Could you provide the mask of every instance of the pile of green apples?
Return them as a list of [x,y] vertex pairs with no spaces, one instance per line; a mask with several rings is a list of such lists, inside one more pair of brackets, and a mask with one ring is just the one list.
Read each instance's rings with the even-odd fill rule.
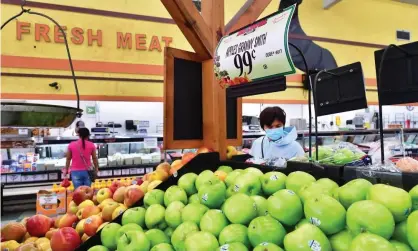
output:
[[[351,163],[355,161],[359,160],[366,155],[362,152],[361,151],[355,152],[349,149],[345,148],[338,149],[334,150],[333,148],[325,146],[320,146],[318,149],[318,162],[322,164],[337,165],[343,165]],[[313,158],[316,159],[316,153],[315,150],[312,154]],[[306,154],[306,157],[308,157],[308,154]]]
[[121,223],[108,223],[101,231],[101,245],[92,247],[88,251],[106,251],[110,250],[125,251],[270,251],[406,251],[418,250],[418,185],[408,192],[402,189],[382,184],[373,184],[363,179],[353,180],[340,187],[332,180],[325,178],[317,180],[310,174],[298,171],[286,175],[280,172],[272,171],[264,174],[258,168],[234,169],[227,166],[220,166],[216,172],[206,170],[199,174],[187,173],[180,177],[177,184],[170,187],[165,191],[156,188],[145,195],[143,207],[130,208],[124,212]]

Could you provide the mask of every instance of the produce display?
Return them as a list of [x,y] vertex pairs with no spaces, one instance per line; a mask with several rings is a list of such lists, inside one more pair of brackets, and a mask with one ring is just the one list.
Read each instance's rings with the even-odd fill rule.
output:
[[275,170],[264,174],[257,168],[233,169],[228,166],[220,166],[215,172],[206,170],[198,174],[186,173],[165,191],[155,188],[146,194],[143,201],[143,206],[127,209],[122,216],[121,224],[115,222],[105,225],[100,233],[101,244],[90,248],[89,251],[115,250],[120,251],[189,251],[196,250],[207,251],[243,251],[247,250],[266,251],[332,251],[369,251],[376,250],[383,251],[418,250],[418,185],[409,191],[383,184],[373,184],[363,179],[353,180],[340,187],[332,180],[325,178],[317,180],[308,173],[297,171],[286,175]]

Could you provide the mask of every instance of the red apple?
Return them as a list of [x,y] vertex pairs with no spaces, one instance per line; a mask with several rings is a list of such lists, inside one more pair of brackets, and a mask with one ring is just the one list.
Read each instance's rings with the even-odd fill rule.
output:
[[45,235],[49,230],[51,226],[51,220],[48,216],[38,214],[33,216],[29,218],[26,224],[26,226],[27,230],[30,235],[30,236],[39,237],[44,237]]
[[108,188],[104,188],[100,189],[97,193],[96,198],[97,196],[97,202],[100,203],[106,199],[108,198],[112,198],[113,192]]
[[81,243],[81,240],[76,230],[70,227],[65,227],[61,229],[60,229],[53,234],[51,240],[51,247],[52,251],[72,251],[76,249]]
[[58,225],[59,228],[70,227],[75,227],[78,220],[78,218],[75,214],[69,213],[68,213],[64,215],[60,218]]
[[98,206],[94,206],[91,205],[87,206],[82,211],[82,219],[85,219],[89,217],[90,216],[99,214],[101,211],[99,207]]
[[182,159],[182,164],[184,165],[190,161],[190,160],[196,156],[196,154],[191,152],[186,152],[188,153],[183,154]]
[[93,190],[91,187],[87,186],[80,186],[74,191],[73,196],[73,201],[78,205],[84,201],[87,200],[92,200],[93,196]]
[[124,199],[124,195],[126,190],[126,187],[119,187],[115,192],[113,195],[113,200],[119,203],[123,203]]
[[93,236],[96,232],[97,230],[103,222],[102,218],[100,216],[96,215],[92,215],[85,220],[84,225],[84,233],[88,235],[89,236]]
[[115,180],[115,182],[114,180],[109,188],[110,189],[112,193],[116,193],[114,192],[120,187],[124,185],[118,180]]
[[132,206],[138,201],[144,197],[144,194],[142,190],[138,188],[131,186],[126,189],[124,196],[124,205],[128,208]]
[[25,235],[27,231],[25,226],[21,223],[15,222],[10,222],[1,228],[1,239],[2,243],[4,241],[14,240],[20,242]]
[[212,152],[212,150],[206,147],[201,147],[197,150],[196,154],[205,153]]
[[142,178],[138,177],[134,180],[136,181],[136,185],[140,185],[143,184],[144,180]]

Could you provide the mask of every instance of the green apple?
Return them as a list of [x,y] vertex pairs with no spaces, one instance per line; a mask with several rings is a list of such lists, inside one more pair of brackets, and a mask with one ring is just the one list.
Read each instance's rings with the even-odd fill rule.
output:
[[248,238],[248,230],[246,226],[239,224],[231,224],[227,226],[221,231],[221,232],[219,236],[219,242],[221,245],[228,244],[236,242],[240,242],[246,246],[246,247],[250,248],[251,246],[250,242]]
[[223,165],[224,166],[219,166],[217,170],[218,171],[222,171],[228,174],[232,172],[233,171],[232,167]]
[[412,200],[412,211],[418,210],[418,185],[414,186],[409,192],[409,194]]
[[193,222],[189,221],[181,224],[175,229],[171,237],[171,243],[175,249],[177,251],[185,251],[185,244],[184,242],[188,234],[199,231],[198,225]]
[[191,250],[208,251],[212,251],[216,250],[219,246],[219,245],[218,241],[214,235],[208,232],[204,231],[198,231],[200,232],[195,232],[188,234],[185,240],[185,246],[186,250]]
[[390,240],[390,242],[396,249],[396,251],[413,251],[410,246],[406,244],[395,240]]
[[410,245],[414,250],[418,250],[418,211],[415,211],[408,217],[407,222],[407,237]]
[[212,181],[219,180],[214,174],[213,172],[209,170],[204,170],[206,171],[201,172],[196,179],[195,184],[196,189],[199,190],[200,186],[211,180]]
[[171,203],[170,204],[166,209],[165,212],[165,221],[169,227],[175,228],[179,226],[182,222],[181,214],[182,210],[185,206],[181,201],[175,201]]
[[352,240],[350,247],[350,251],[383,251],[397,251],[395,247],[387,240],[381,236],[370,233],[361,233]]
[[216,251],[248,251],[248,249],[243,243],[239,242],[231,242],[233,243],[225,244],[219,247]]
[[117,241],[115,237],[117,235],[116,234],[121,227],[121,225],[117,223],[110,223],[106,225],[105,225],[102,230],[100,236],[102,245],[103,245],[109,249],[112,250],[116,249],[117,245]]
[[330,196],[326,195],[318,195],[320,196],[313,197],[307,200],[304,205],[304,209],[305,217],[314,225],[318,227],[327,235],[331,235],[337,233],[341,231],[345,228],[346,222],[346,211],[344,207],[336,200]]
[[269,242],[281,246],[283,245],[284,236],[286,235],[286,231],[280,222],[270,216],[261,216],[252,220],[248,227],[248,237],[253,247],[254,247],[264,242]]
[[197,174],[193,173],[186,173],[188,174],[184,174],[178,181],[178,186],[185,190],[185,191],[189,197],[190,196],[196,193],[197,193],[197,188],[196,190],[195,182],[198,176]]
[[316,183],[314,183],[307,185],[304,186],[300,188],[299,193],[298,193],[303,204],[305,201],[311,198],[316,197],[320,195],[332,195],[330,190],[322,185],[315,182]]
[[257,195],[252,196],[250,197],[254,200],[257,210],[257,216],[263,216],[268,215],[268,211],[267,208],[268,204],[266,199],[264,197]]
[[232,223],[238,224],[242,224],[246,225],[253,219],[257,216],[257,210],[255,202],[246,194],[239,193],[232,196],[226,200],[223,207],[223,211],[228,219]]
[[254,248],[253,251],[283,251],[283,249],[277,245],[272,243],[264,242],[262,243],[261,243]]
[[162,230],[158,229],[151,229],[147,231],[146,230],[145,234],[147,238],[151,243],[151,247],[153,247],[161,243],[170,243],[170,240]]
[[166,207],[171,203],[174,201],[180,201],[184,204],[187,204],[188,200],[187,194],[186,193],[184,189],[178,186],[174,185],[172,186],[170,186],[166,191],[164,195],[164,204]]
[[347,209],[354,203],[358,201],[365,200],[367,196],[368,190],[372,187],[372,183],[364,179],[356,179],[349,182],[342,186],[338,189],[338,198],[341,204]]
[[353,237],[351,233],[347,230],[344,230],[340,232],[329,237],[329,242],[330,240],[331,246],[333,251],[348,251],[350,247]]
[[244,169],[244,172],[253,174],[255,176],[259,177],[263,176],[263,172],[260,170],[256,168],[252,167],[247,167],[249,168]]
[[229,173],[228,174],[225,180],[225,182],[227,186],[228,187],[234,184],[235,181],[237,177],[244,173],[244,171],[240,169],[237,169]]
[[164,230],[164,232],[168,238],[169,237],[171,240],[171,237],[174,231],[174,228],[168,227]]
[[156,228],[161,229],[165,226],[166,226],[165,217],[165,209],[162,205],[158,204],[153,204],[146,210],[145,219],[145,223],[148,229]]
[[128,209],[123,213],[122,218],[122,225],[125,225],[129,223],[134,223],[142,227],[143,229],[145,226],[145,217],[146,209],[145,209],[142,207],[137,207]]
[[233,195],[238,193],[234,190],[234,185],[232,185],[228,187],[226,191],[226,198],[229,198]]
[[412,207],[412,203],[410,195],[404,190],[399,188],[383,184],[377,184],[372,186],[369,190],[367,195],[367,199],[377,202],[383,205],[390,210],[394,217],[396,223],[400,222],[406,219],[410,212]]
[[299,197],[291,190],[285,189],[277,192],[268,198],[267,207],[269,215],[281,222],[283,224],[289,226],[293,226],[302,219],[303,215],[303,208],[302,203]]
[[153,247],[150,251],[175,251],[173,247],[169,244],[165,243],[161,243]]
[[118,239],[117,244],[117,250],[120,251],[149,251],[151,247],[151,243],[150,242],[142,231],[129,231],[125,233]]
[[188,200],[189,205],[190,204],[195,203],[200,203],[200,200],[198,195],[197,193],[192,195],[191,195]]
[[386,239],[390,238],[394,232],[395,224],[393,217],[390,211],[384,206],[376,202],[367,200],[365,201],[359,201],[352,204],[347,211],[346,221],[348,229],[356,236],[363,232],[369,232],[374,234],[379,235]]
[[153,189],[145,194],[144,199],[144,207],[147,208],[151,205],[153,204],[157,204],[164,205],[164,191],[163,191],[159,189]]
[[194,224],[199,224],[201,219],[205,213],[209,210],[206,206],[198,203],[193,203],[195,204],[189,204],[184,207],[182,211],[182,222],[190,221],[196,223]]
[[256,195],[260,194],[261,190],[261,184],[260,180],[258,176],[254,175],[254,173],[244,173],[236,178],[235,183],[234,181],[233,188],[234,192],[239,193],[244,193],[251,196],[252,195]]
[[326,188],[330,191],[332,191],[337,188],[339,187],[337,183],[334,181],[328,178],[322,178],[318,180],[315,183],[320,185]]
[[300,171],[296,171],[289,174],[286,180],[286,188],[293,191],[297,194],[299,194],[299,190],[305,185],[308,185],[315,182],[316,180],[313,176],[305,172]]
[[286,235],[284,239],[284,246],[286,251],[304,251],[311,250],[330,251],[332,250],[331,245],[325,234],[317,227],[313,225],[309,224],[305,224],[298,228],[294,231]]
[[392,236],[392,239],[407,244],[409,244],[407,237],[407,222],[406,220],[401,222],[397,224],[396,224],[394,232]]
[[114,238],[116,238],[116,243],[120,238],[121,236],[130,231],[138,231],[143,232],[143,228],[138,225],[134,223],[129,223],[125,225],[124,225],[118,229]]
[[199,188],[198,196],[201,204],[205,205],[210,208],[213,209],[218,208],[222,205],[226,198],[226,187],[224,183],[223,182],[219,182],[212,184],[210,181],[209,184],[202,185],[200,189]]
[[101,245],[96,245],[92,247],[87,250],[88,251],[108,251],[110,250],[106,247]]
[[340,188],[338,187],[332,190],[331,191],[331,196],[335,199],[339,201],[339,190]]
[[311,223],[308,219],[304,218],[302,219],[295,225],[295,229],[299,228],[300,227],[305,224],[311,224]]
[[273,194],[278,191],[286,188],[286,180],[287,176],[281,172],[277,172],[273,171],[274,172],[269,172],[260,177],[260,179],[262,187],[262,191],[263,191],[265,195],[269,196]]
[[226,227],[229,223],[226,217],[221,210],[211,209],[213,210],[208,210],[203,216],[201,219],[200,224],[200,230],[212,233],[215,237],[219,237],[220,232]]

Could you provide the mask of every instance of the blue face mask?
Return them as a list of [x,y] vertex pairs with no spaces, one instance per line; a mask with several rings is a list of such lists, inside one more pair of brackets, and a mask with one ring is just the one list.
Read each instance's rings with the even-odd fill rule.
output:
[[266,130],[266,135],[270,140],[275,141],[276,141],[282,138],[285,134],[283,127],[279,127],[281,128],[267,129]]

